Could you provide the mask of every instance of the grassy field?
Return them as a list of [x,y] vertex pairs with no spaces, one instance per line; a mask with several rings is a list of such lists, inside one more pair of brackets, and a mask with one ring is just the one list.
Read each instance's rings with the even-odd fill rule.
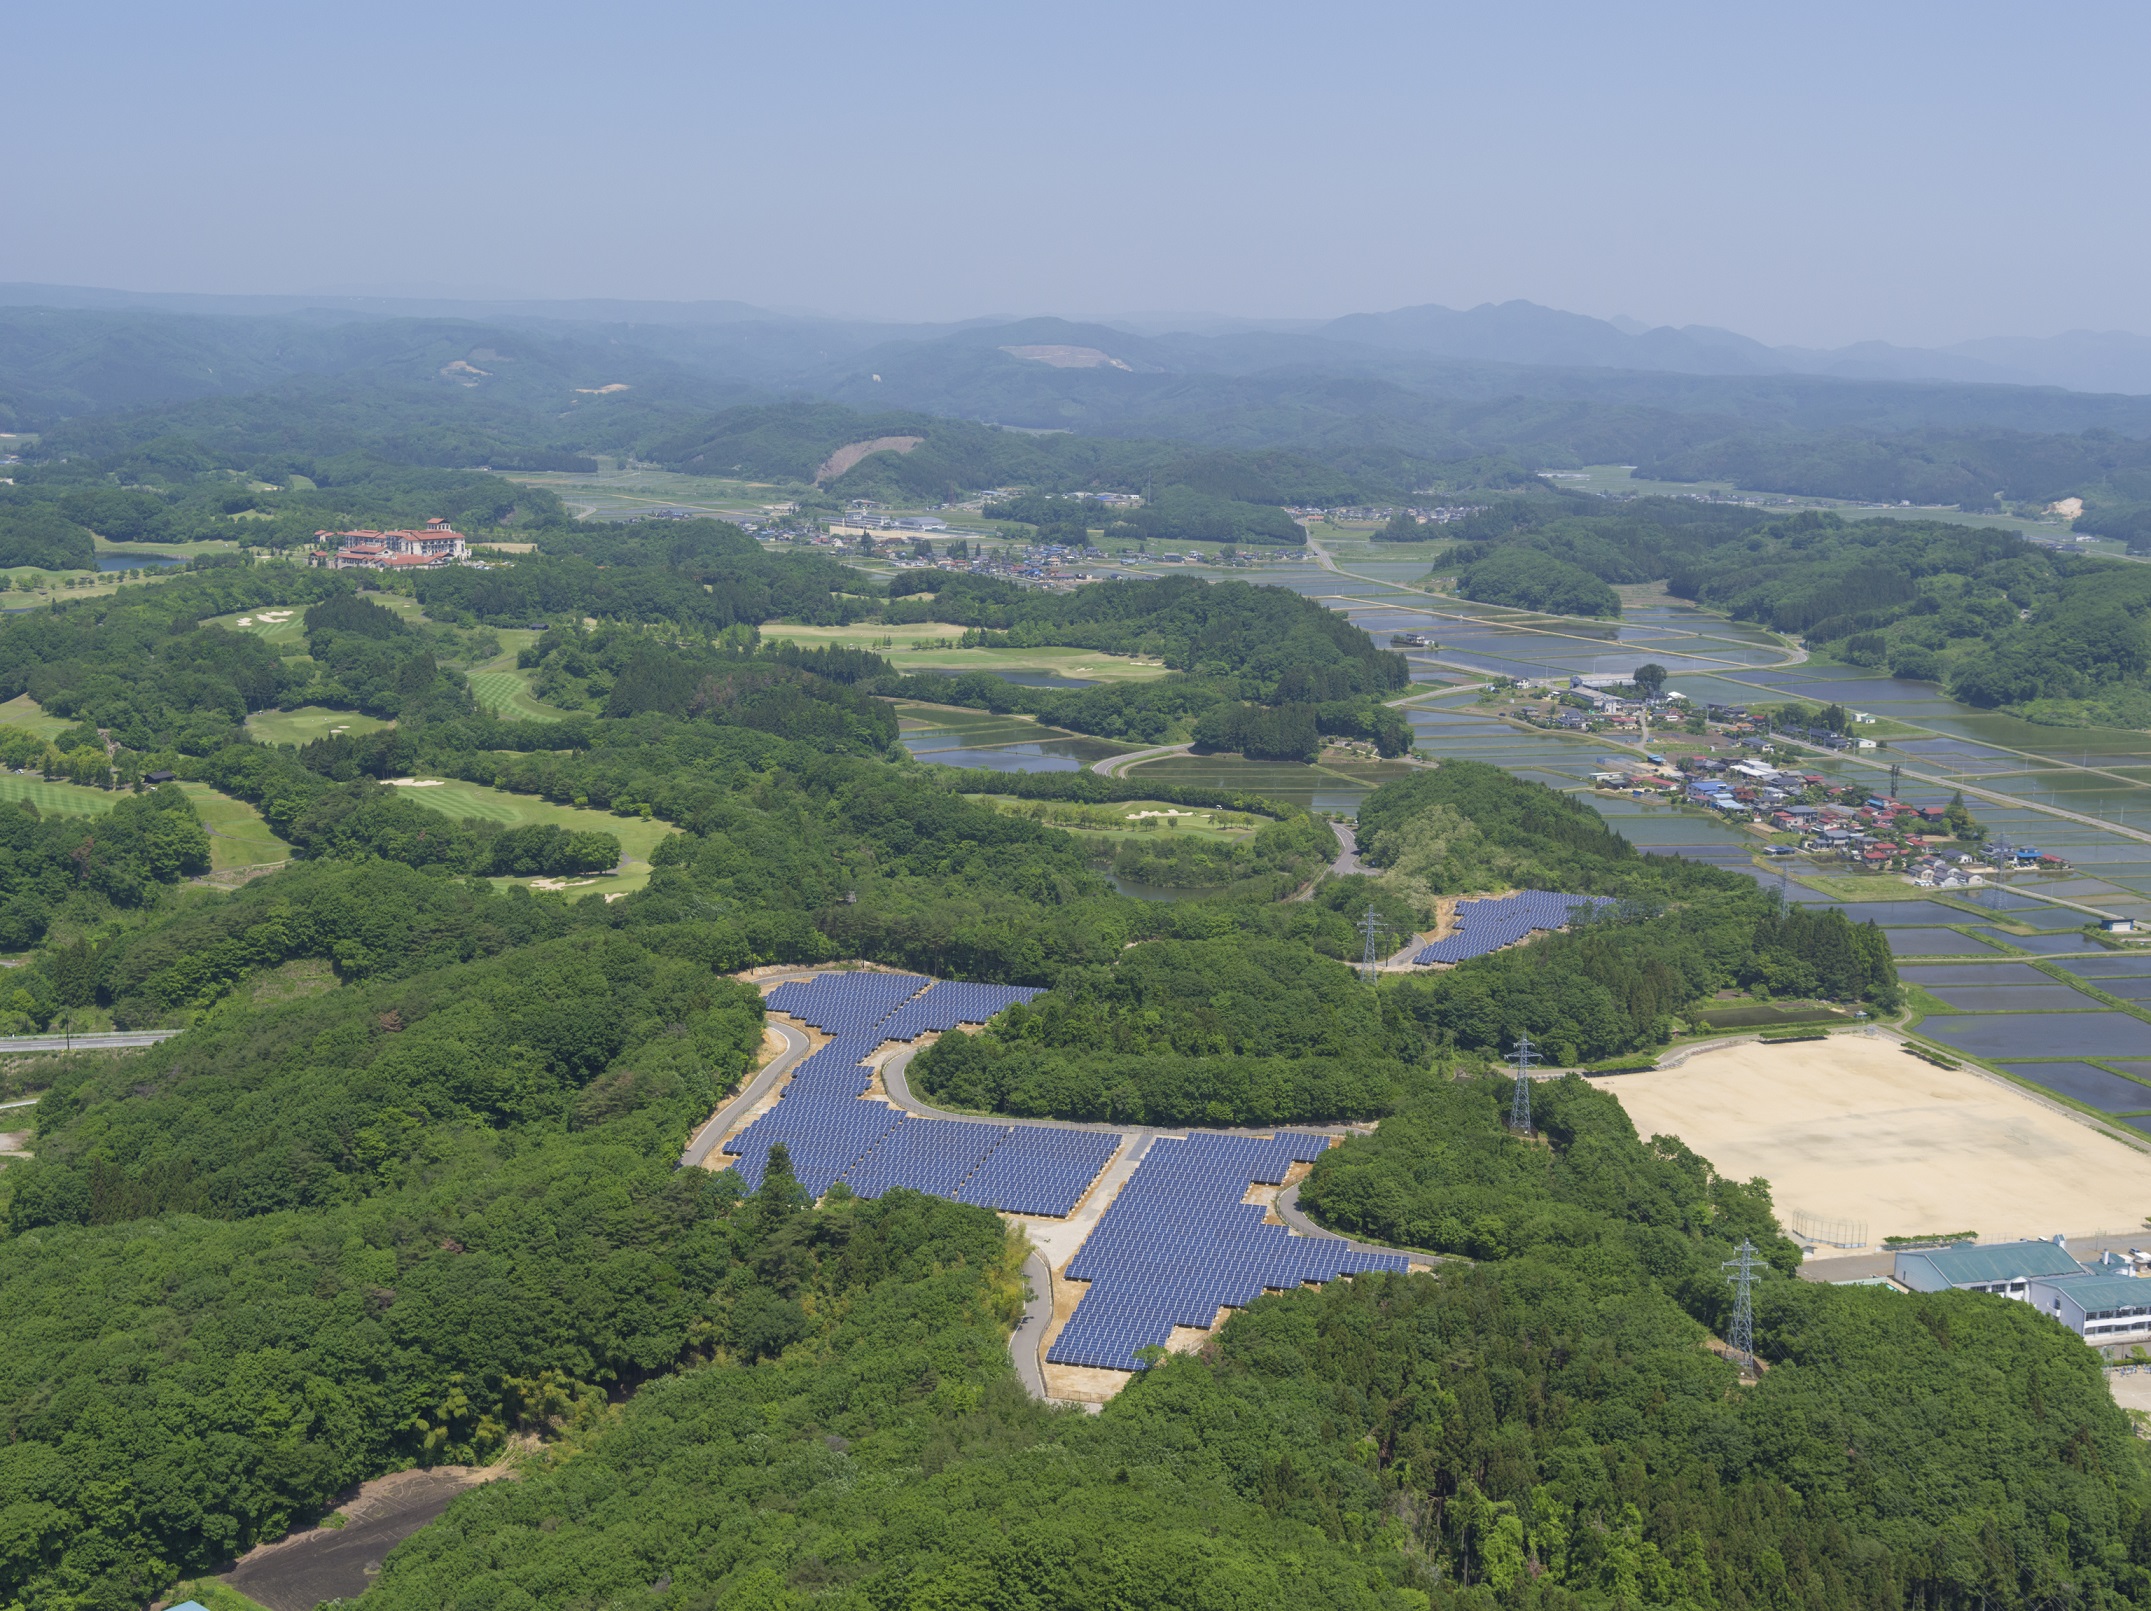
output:
[[555,492],[579,517],[603,520],[676,508],[719,519],[761,515],[786,499],[782,491],[773,485],[647,469],[618,469],[616,461],[600,461],[605,467],[594,473],[566,472],[518,473],[505,479]]
[[[0,607],[17,610],[61,600],[108,596],[124,585],[139,585],[139,581],[127,579],[122,572],[55,572],[36,567],[6,567],[0,573],[11,584],[9,592],[0,595]],[[233,552],[237,543],[225,540],[180,544],[117,544],[96,536],[93,543],[98,556],[136,560],[149,571],[148,581],[182,573],[180,566],[157,567],[148,563],[159,558],[184,561],[201,555]],[[26,581],[40,584],[27,591],[21,585]]]
[[114,792],[89,788],[63,782],[48,782],[34,775],[26,776],[10,772],[0,772],[0,801],[9,802],[29,801],[43,815],[99,816],[108,813],[122,796]]
[[901,672],[948,671],[1030,672],[1088,682],[1151,680],[1168,674],[1163,662],[1068,648],[960,649],[952,646],[965,629],[939,622],[903,626],[824,627],[775,625],[763,629],[765,642],[787,640],[808,648],[837,646],[869,650],[886,658]]
[[77,724],[66,719],[48,716],[30,696],[24,694],[0,704],[0,723],[29,730],[49,740]]
[[[659,842],[676,830],[668,823],[612,815],[598,810],[555,805],[536,797],[510,793],[458,780],[428,781],[432,786],[404,787],[408,797],[453,819],[478,818],[511,827],[546,822],[577,832],[609,832],[619,839],[627,864],[624,872],[566,881],[568,893],[627,893],[645,886],[650,875],[649,856]],[[560,881],[500,878],[498,884],[527,883],[537,887],[557,887]]]
[[[292,606],[231,613],[206,619],[201,624],[257,635],[275,644],[286,657],[305,652],[304,608]],[[414,598],[394,592],[370,592],[365,595],[367,601],[393,612],[413,626],[424,624],[426,619],[422,608]]]
[[1007,814],[1028,817],[1059,828],[1117,837],[1152,839],[1190,835],[1229,842],[1241,842],[1270,820],[1248,813],[1178,806],[1166,802],[1144,800],[1098,805],[1023,800],[1013,796],[977,795],[971,797]]
[[481,707],[501,718],[552,721],[562,720],[567,712],[538,700],[531,694],[528,673],[514,667],[512,662],[504,667],[490,662],[487,668],[473,670],[466,675],[474,697]]
[[394,723],[359,713],[319,706],[303,706],[288,710],[271,709],[250,714],[246,724],[249,734],[260,742],[270,744],[304,744],[340,732],[359,735],[390,727]]
[[562,719],[568,712],[538,700],[531,692],[529,673],[516,667],[517,656],[542,634],[526,629],[494,629],[504,646],[502,654],[471,668],[466,675],[473,694],[481,707],[502,718],[550,721]]
[[[192,802],[210,838],[212,872],[277,863],[290,860],[292,848],[275,836],[254,807],[196,781],[178,784]],[[110,812],[125,794],[0,771],[0,802],[28,801],[45,815],[100,816]]]
[[297,607],[275,607],[257,611],[232,613],[203,620],[202,626],[215,626],[237,632],[247,632],[266,639],[286,654],[303,652],[305,637],[302,608]]
[[212,873],[278,864],[291,860],[292,848],[274,834],[254,807],[197,782],[184,782],[179,785],[193,803],[210,838]]

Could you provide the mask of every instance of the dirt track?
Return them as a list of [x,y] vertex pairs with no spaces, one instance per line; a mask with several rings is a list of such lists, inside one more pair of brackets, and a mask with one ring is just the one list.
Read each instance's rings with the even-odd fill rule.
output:
[[253,1550],[222,1577],[222,1581],[274,1611],[311,1611],[327,1599],[354,1599],[366,1590],[392,1549],[443,1512],[456,1494],[506,1473],[504,1468],[447,1467],[401,1472],[363,1485],[356,1498],[340,1509],[349,1521],[341,1528],[318,1527]]

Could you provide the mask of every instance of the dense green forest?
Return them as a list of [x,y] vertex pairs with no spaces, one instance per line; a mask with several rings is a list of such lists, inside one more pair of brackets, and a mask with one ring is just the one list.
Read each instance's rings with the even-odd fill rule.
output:
[[[2024,1305],[1797,1283],[1763,1183],[1729,1181],[1577,1080],[1539,1087],[1536,1140],[1510,1135],[1488,1062],[1525,1028],[1564,1064],[1654,1047],[1719,988],[1890,1004],[1897,985],[1879,930],[1782,908],[1749,878],[1634,850],[1579,800],[1458,760],[1376,790],[1360,814],[1363,875],[1323,878],[1337,842],[1308,812],[1219,790],[921,767],[896,746],[890,695],[1037,713],[1083,731],[1301,756],[1328,735],[1405,748],[1402,660],[1295,594],[1182,579],[1051,595],[959,578],[893,594],[824,556],[772,554],[716,522],[600,530],[480,467],[582,466],[598,451],[804,484],[847,442],[917,434],[824,485],[832,498],[1033,487],[1042,534],[1078,518],[1044,495],[1155,489],[1149,510],[1285,533],[1281,507],[1467,485],[1486,512],[1446,530],[1466,570],[1589,591],[1649,579],[1855,659],[2028,711],[2120,710],[2143,684],[2142,601],[2121,571],[1954,526],[1795,520],[1684,500],[1596,501],[1554,493],[1484,457],[1491,448],[1625,460],[1720,442],[1747,418],[1673,409],[1670,383],[1624,395],[1432,398],[1401,382],[1051,370],[974,343],[995,387],[1144,387],[1088,437],[801,403],[739,408],[637,339],[392,321],[341,334],[173,332],[160,392],[90,394],[99,362],[149,327],[110,319],[87,335],[0,317],[0,351],[36,359],[0,404],[51,428],[0,492],[0,563],[89,564],[91,540],[303,545],[316,527],[450,519],[538,545],[513,564],[420,577],[421,621],[336,574],[234,563],[0,620],[0,689],[76,725],[53,742],[0,730],[0,756],[109,790],[99,818],[0,809],[0,935],[15,1026],[79,1019],[184,1030],[157,1048],[5,1073],[38,1096],[33,1157],[0,1170],[0,1608],[121,1611],[317,1516],[360,1478],[542,1443],[521,1478],[468,1495],[394,1556],[368,1597],[390,1607],[1296,1607],[1580,1611],[1990,1611],[2151,1603],[2151,1478],[2086,1349]],[[1173,1125],[1383,1119],[1322,1159],[1300,1201],[1337,1229],[1457,1256],[1433,1275],[1371,1278],[1264,1300],[1088,1417],[1032,1404],[1007,1363],[1022,1250],[991,1213],[907,1194],[806,1204],[781,1158],[751,1198],[731,1175],[674,1168],[682,1143],[756,1058],[763,1012],[741,969],[854,957],[1047,993],[915,1060],[920,1088],[957,1107]],[[785,646],[775,620],[955,622],[977,643],[1157,656],[1166,677],[1087,691],[898,676],[876,655]],[[1409,933],[1447,896],[1523,886],[1616,897],[1568,933],[1370,991],[1346,967],[1366,908]],[[610,903],[493,882],[612,864],[616,834],[451,820],[384,782],[420,773],[667,826],[646,887]],[[299,859],[231,891],[196,883],[210,843],[186,794],[145,782],[159,768],[253,804]],[[1142,798],[1231,807],[1264,823],[1240,842],[1066,832],[1023,807]],[[1757,1303],[1762,1380],[1742,1387],[1710,1342],[1727,1317],[1721,1261],[1746,1236],[1772,1261]],[[560,720],[502,720],[477,707],[464,672],[537,625],[520,665]],[[311,700],[396,723],[283,748],[254,741],[245,718]],[[290,644],[207,623],[275,605],[300,612]],[[1116,894],[1104,867],[1212,894],[1164,904]]]
[[415,526],[436,515],[476,535],[502,528],[528,529],[568,519],[555,496],[484,472],[403,467],[357,452],[328,457],[277,455],[219,456],[188,440],[163,436],[108,457],[78,456],[13,467],[13,485],[0,485],[0,567],[30,565],[51,569],[92,569],[95,537],[130,546],[215,541],[287,552],[312,544],[316,530],[371,526]]
[[1970,431],[1932,428],[1900,432],[1737,434],[1668,455],[1655,455],[1635,472],[1644,478],[1683,481],[1729,481],[1740,487],[1884,503],[1953,504],[1967,510],[1992,511],[1999,501],[2039,505],[2086,493],[2095,501],[2141,502],[2151,496],[2151,442],[2097,428],[2074,435],[1995,429]]
[[1573,1065],[1665,1043],[1695,1003],[1733,984],[1777,995],[1896,1003],[1895,967],[1880,929],[1833,913],[1786,912],[1750,878],[1676,858],[1640,855],[1586,805],[1482,763],[1455,760],[1374,791],[1360,812],[1361,857],[1376,873],[1336,883],[1324,905],[1339,916],[1376,906],[1399,934],[1427,927],[1441,895],[1526,887],[1617,897],[1617,905],[1566,932],[1437,972],[1397,976],[1370,994],[1314,940],[1279,923],[1211,940],[1160,938],[1101,968],[1067,969],[1051,994],[1006,1015],[981,1036],[946,1036],[915,1061],[920,1088],[952,1106],[1025,1115],[1146,1123],[1259,1125],[1367,1118],[1394,1108],[1409,1073],[1453,1052],[1499,1056],[1525,1031],[1559,1064]]
[[[20,815],[20,898],[44,901],[47,942],[13,972],[17,1012],[40,1022],[71,1006],[187,1032],[148,1053],[74,1058],[38,1102],[36,1158],[0,1171],[0,1604],[130,1611],[172,1580],[315,1516],[351,1481],[405,1464],[489,1457],[518,1432],[555,1440],[523,1479],[469,1496],[397,1555],[371,1595],[387,1604],[552,1605],[599,1591],[660,1604],[962,1605],[1033,1584],[1036,1603],[1433,1605],[1524,1595],[1588,1606],[2032,1605],[2065,1580],[2088,1602],[2141,1592],[2142,1464],[2079,1346],[2017,1307],[1770,1284],[1762,1302],[1765,1381],[1740,1393],[1702,1338],[1723,1316],[1715,1265],[1737,1233],[1772,1240],[1767,1194],[1627,1132],[1606,1098],[1549,1090],[1546,1153],[1501,1134],[1488,1085],[1445,1081],[1525,1025],[1565,1057],[1652,1045],[1693,998],[1730,982],[1883,999],[1888,956],[1839,916],[1788,917],[1749,879],[1634,851],[1580,801],[1459,761],[1377,790],[1361,814],[1368,873],[1286,903],[1335,853],[1327,826],[1284,806],[1192,788],[925,768],[893,754],[874,656],[762,649],[751,632],[665,613],[582,628],[567,594],[530,657],[568,719],[502,722],[454,700],[449,649],[487,624],[414,625],[332,575],[268,567],[210,571],[0,623],[0,668],[123,729],[128,747],[255,805],[304,858],[227,894],[176,883],[202,856],[199,826],[169,790],[120,801],[106,880],[85,879],[66,820]],[[1304,1199],[1336,1223],[1475,1257],[1477,1266],[1262,1301],[1197,1357],[1172,1359],[1096,1417],[1054,1415],[1024,1399],[1006,1364],[1015,1254],[992,1214],[906,1195],[805,1206],[779,1166],[756,1196],[671,1160],[754,1054],[761,1012],[740,968],[858,956],[954,976],[1049,986],[1033,1004],[917,1059],[920,1083],[963,1105],[1205,1123],[1391,1115],[1323,1164]],[[1388,656],[1297,599],[1161,586],[1050,623],[1141,644],[1256,693],[1379,693]],[[483,875],[594,852],[534,832],[452,823],[379,782],[417,772],[671,824],[646,889],[613,903],[497,888]],[[1369,992],[1345,968],[1365,906],[1415,926],[1442,894],[1521,883],[1620,896],[1607,919],[1502,955]],[[1008,805],[1157,796],[1260,815],[1249,842],[1195,852],[1224,893],[1172,904],[1120,897],[1097,872],[1098,845]],[[317,680],[327,662],[405,693],[395,728],[279,749],[248,741],[239,716]],[[279,599],[303,608],[311,670],[248,650],[203,620]],[[677,556],[616,549],[543,560],[669,574]],[[986,590],[999,634],[1049,620]],[[680,567],[747,558],[694,533]],[[1936,1457],[1950,1483],[1900,1491]]]
[[1932,522],[1844,522],[1827,515],[1803,514],[1692,558],[1675,569],[1667,584],[1677,594],[1795,635],[1854,665],[1885,666],[1897,676],[1940,682],[1967,704],[2007,707],[2044,720],[2100,720],[2131,727],[2151,722],[2150,580],[2137,565],[2052,552],[2006,534]]
[[1028,713],[1075,731],[1151,744],[1188,731],[1199,745],[1266,758],[1311,760],[1324,736],[1367,739],[1385,756],[1406,753],[1412,740],[1405,718],[1381,701],[1409,683],[1404,656],[1382,649],[1342,616],[1284,589],[1182,578],[1092,585],[1070,593],[1048,593],[963,575],[919,571],[898,581],[913,590],[891,601],[884,615],[891,623],[941,621],[970,628],[965,641],[986,647],[1070,646],[1160,659],[1179,675],[1151,682],[1106,684],[1082,690],[1033,689],[984,674],[878,679],[876,691],[914,699]]
[[1942,685],[1973,706],[2003,707],[2041,721],[2151,726],[2151,582],[2136,565],[2055,551],[2008,532],[1946,521],[1894,518],[1851,520],[1817,510],[1776,518],[1759,509],[1662,499],[1610,500],[1548,491],[1499,499],[1448,529],[1461,541],[1442,566],[1458,566],[1459,592],[1490,602],[1587,614],[1618,613],[1611,584],[1663,579],[1673,594],[1793,636],[1827,657]]
[[1462,567],[1457,576],[1457,591],[1467,599],[1550,613],[1607,617],[1620,615],[1620,598],[1606,582],[1585,569],[1549,553],[1521,545],[1504,545]]
[[1169,1356],[1095,1416],[1049,1412],[1021,1397],[998,1350],[1008,1291],[989,1215],[909,1197],[792,1207],[783,1177],[731,1215],[788,1252],[755,1263],[799,1295],[790,1346],[757,1364],[745,1348],[646,1389],[563,1460],[469,1496],[392,1558],[369,1598],[388,1606],[518,1607],[589,1598],[674,1606],[1326,1606],[1867,1607],[2130,1603],[2145,1592],[2144,1457],[2081,1344],[2020,1305],[1766,1280],[1758,1300],[1760,1345],[1771,1368],[1747,1389],[1704,1344],[1726,1305],[1717,1265],[1740,1235],[1758,1237],[1781,1266],[1797,1255],[1773,1232],[1767,1188],[1725,1181],[1675,1143],[1640,1143],[1612,1099],[1574,1084],[1547,1092],[1545,1147],[1506,1134],[1497,1082],[1428,1085],[1422,1104],[1328,1157],[1315,1177],[1348,1219],[1351,1190],[1385,1162],[1423,1169],[1433,1243],[1455,1219],[1482,1262],[1416,1278],[1377,1276],[1255,1303],[1195,1355]]

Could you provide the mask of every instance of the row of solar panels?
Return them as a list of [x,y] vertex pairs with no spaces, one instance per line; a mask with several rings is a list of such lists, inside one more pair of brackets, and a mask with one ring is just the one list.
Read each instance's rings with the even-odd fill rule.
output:
[[1041,993],[1037,988],[934,981],[916,975],[865,972],[827,975],[778,985],[766,998],[767,1006],[835,1036],[881,1029],[875,1040],[911,1039],[923,1033],[952,1029],[963,1023],[984,1023],[1012,1004],[1028,1001]]
[[857,1195],[871,1197],[900,1186],[1003,1210],[1060,1217],[1071,1212],[1120,1144],[1117,1134],[911,1117],[881,1102],[863,1100],[872,1080],[863,1060],[883,1043],[990,1019],[1008,1006],[1037,996],[1037,989],[931,981],[918,976],[863,972],[829,975],[776,987],[767,1005],[831,1034],[833,1038],[798,1067],[778,1104],[725,1146],[749,1187],[760,1187],[771,1146],[783,1141],[800,1185],[818,1198],[840,1179]]
[[1061,1218],[1072,1212],[1119,1147],[1118,1134],[1027,1126],[1002,1126],[908,1116],[884,1104],[854,1100],[846,1110],[820,1107],[792,1114],[783,1103],[734,1140],[739,1172],[750,1188],[760,1186],[772,1145],[783,1142],[795,1176],[810,1194],[819,1197],[841,1179],[855,1194],[872,1198],[899,1187],[1011,1212]]
[[1456,908],[1458,932],[1423,947],[1412,957],[1415,964],[1454,963],[1490,953],[1522,940],[1532,931],[1557,929],[1572,923],[1577,907],[1594,909],[1613,903],[1609,897],[1576,896],[1526,890],[1511,896],[1459,901]]
[[1197,1132],[1184,1140],[1158,1139],[1068,1267],[1067,1276],[1091,1285],[1048,1353],[1049,1362],[1121,1370],[1142,1369],[1137,1349],[1165,1345],[1174,1326],[1210,1327],[1221,1308],[1245,1306],[1265,1291],[1380,1269],[1402,1272],[1408,1264],[1401,1256],[1357,1252],[1336,1241],[1294,1237],[1283,1227],[1263,1223],[1264,1206],[1242,1202],[1251,1183],[1280,1184],[1294,1162],[1312,1162],[1328,1144],[1326,1137],[1284,1131],[1274,1138],[1240,1138]]

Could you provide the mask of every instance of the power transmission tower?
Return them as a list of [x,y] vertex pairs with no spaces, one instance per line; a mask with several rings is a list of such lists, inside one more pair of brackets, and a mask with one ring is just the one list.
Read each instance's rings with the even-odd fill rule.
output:
[[1752,1378],[1758,1373],[1754,1354],[1752,1287],[1757,1276],[1756,1249],[1751,1241],[1745,1239],[1736,1250],[1736,1259],[1724,1262],[1722,1268],[1730,1273],[1728,1280],[1735,1290],[1735,1306],[1727,1341],[1743,1376]]
[[1530,1068],[1541,1056],[1531,1045],[1527,1032],[1520,1032],[1509,1059],[1516,1067],[1516,1080],[1512,1097],[1510,1127],[1513,1132],[1527,1136],[1532,1133],[1530,1086]]
[[1900,764],[1893,762],[1889,768],[1889,798],[1897,799],[1901,770]]
[[1375,982],[1379,957],[1377,946],[1379,937],[1391,927],[1371,905],[1356,926],[1363,937],[1363,954],[1361,968],[1363,980],[1370,985]]

